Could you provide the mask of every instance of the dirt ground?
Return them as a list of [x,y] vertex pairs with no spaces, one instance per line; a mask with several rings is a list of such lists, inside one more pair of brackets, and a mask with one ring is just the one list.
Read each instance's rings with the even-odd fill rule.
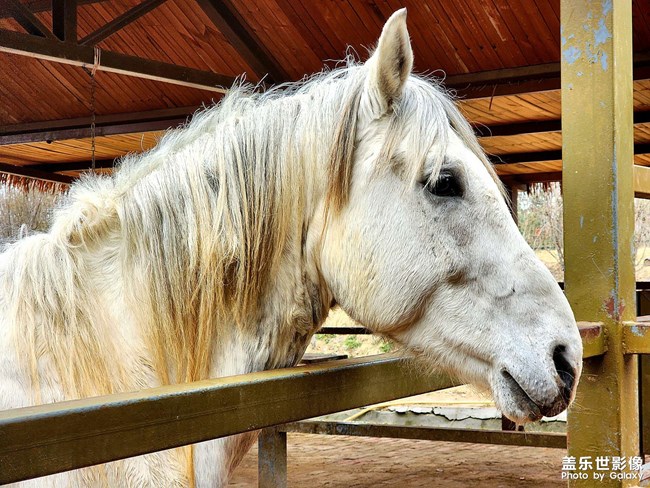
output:
[[[290,487],[311,488],[369,488],[384,487],[407,488],[457,488],[470,486],[511,488],[528,487],[565,487],[567,482],[560,480],[562,461],[565,451],[561,449],[533,448],[377,438],[309,435],[305,434],[288,434],[288,479]],[[257,487],[257,448],[255,445],[235,472],[229,488]]]

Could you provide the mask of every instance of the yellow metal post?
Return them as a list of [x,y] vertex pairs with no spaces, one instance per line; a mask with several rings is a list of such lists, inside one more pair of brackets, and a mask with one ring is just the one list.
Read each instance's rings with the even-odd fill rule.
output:
[[[576,401],[569,414],[568,433],[568,454],[576,458],[577,472],[587,474],[587,479],[570,480],[570,486],[594,486],[597,473],[596,457],[629,457],[639,455],[637,356],[624,354],[622,342],[624,323],[635,320],[635,282],[632,252],[632,240],[634,227],[633,184],[632,41],[632,23],[631,0],[561,0],[561,50],[564,214],[566,275],[566,292],[578,320],[603,323],[607,340],[607,352],[602,356],[586,359]],[[598,486],[638,485],[638,480],[611,479],[611,463]],[[592,462],[592,468],[586,463],[580,466],[581,458]]]

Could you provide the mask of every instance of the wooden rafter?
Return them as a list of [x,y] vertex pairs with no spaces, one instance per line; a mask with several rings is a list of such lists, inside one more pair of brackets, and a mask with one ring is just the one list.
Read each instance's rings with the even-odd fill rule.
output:
[[[177,126],[185,122],[199,107],[192,106],[130,113],[104,115],[96,117],[96,135],[101,136],[158,131]],[[0,146],[4,145],[86,138],[91,136],[90,129],[90,116],[79,118],[0,126]],[[474,127],[476,133],[479,138],[485,138],[501,136],[514,136],[562,131],[560,119],[549,120],[492,125],[488,126],[478,125]],[[645,124],[650,123],[650,111],[643,111],[634,113],[634,124]]]
[[[547,151],[516,153],[505,154],[490,156],[490,158],[496,165],[503,164],[530,163],[534,162],[553,161],[562,160],[562,150],[547,150]],[[650,154],[650,143],[639,143],[634,145],[634,154]]]
[[0,4],[3,8],[1,10],[9,16],[13,17],[29,34],[41,37],[54,38],[54,36],[46,26],[24,5],[17,0],[2,0]]
[[245,20],[239,14],[230,0],[197,0],[198,4],[212,22],[245,61],[255,72],[260,78],[267,74],[266,80],[270,83],[277,83],[289,80],[289,76],[279,63],[262,47],[262,43],[247,25]]
[[[476,125],[474,128],[478,137],[485,138],[500,136],[516,136],[520,135],[553,132],[561,132],[561,122],[558,118],[554,120],[550,120],[512,123],[487,126],[483,125]],[[650,111],[634,112],[634,124],[643,124],[650,123]]]
[[[444,85],[454,90],[459,98],[464,99],[486,98],[535,92],[557,90],[561,89],[560,78],[560,63],[549,63],[545,64],[519,67],[448,76],[444,80]],[[642,52],[634,54],[633,75],[635,80],[646,79],[650,78],[650,53]]]
[[[224,93],[235,81],[233,77],[171,64],[108,51],[102,51],[100,64],[98,70],[170,83],[195,88]],[[0,52],[15,54],[61,63],[84,67],[92,66],[94,62],[94,49],[90,46],[82,46],[57,42],[35,36],[0,29]]]
[[[562,170],[556,171],[539,172],[531,173],[505,174],[499,174],[500,179],[507,185],[515,185],[522,184],[529,185],[535,183],[562,182]],[[635,198],[650,199],[650,167],[634,165],[633,175],[634,181],[634,194]],[[497,171],[502,167],[508,165],[498,165]]]
[[69,184],[73,182],[75,178],[50,172],[48,172],[27,167],[19,166],[0,162],[0,173],[12,174],[13,175],[47,181]]
[[[92,161],[74,161],[73,162],[51,163],[45,163],[29,165],[22,167],[30,170],[43,171],[54,174],[59,172],[80,171],[90,170],[92,166]],[[95,159],[95,169],[109,169],[115,167],[116,159]]]
[[52,0],[52,32],[59,40],[70,43],[76,43],[77,39],[77,0]]
[[[195,106],[120,114],[100,115],[95,118],[95,135],[100,136],[147,132],[163,130],[171,127],[175,127],[185,122],[199,108]],[[38,142],[50,142],[59,140],[76,139],[91,137],[91,117],[80,117],[80,118],[28,123],[4,126],[0,126],[0,146],[12,144],[18,144]]]
[[79,41],[79,45],[96,45],[102,41],[154,9],[163,4],[167,0],[145,0],[90,34]]

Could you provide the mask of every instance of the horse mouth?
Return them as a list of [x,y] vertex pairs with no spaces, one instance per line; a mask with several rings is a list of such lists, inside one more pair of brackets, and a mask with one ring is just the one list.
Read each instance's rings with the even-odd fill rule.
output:
[[510,394],[517,408],[521,411],[526,413],[529,421],[539,421],[550,409],[536,403],[512,376],[508,371],[504,369],[501,374],[507,385]]

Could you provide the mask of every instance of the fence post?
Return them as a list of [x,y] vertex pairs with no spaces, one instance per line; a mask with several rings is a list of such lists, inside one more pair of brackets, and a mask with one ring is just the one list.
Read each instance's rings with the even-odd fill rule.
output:
[[274,427],[261,430],[258,440],[258,488],[287,488],[287,434]]
[[611,479],[607,471],[602,482],[596,481],[597,458],[631,457],[639,455],[638,369],[636,356],[624,354],[622,336],[625,323],[636,321],[635,284],[632,242],[634,229],[633,176],[632,0],[607,0],[595,2],[587,0],[561,0],[562,153],[563,167],[565,249],[565,290],[578,321],[601,322],[605,330],[608,350],[605,355],[586,359],[576,401],[569,412],[568,433],[568,453],[576,462],[576,473],[586,475],[586,479],[571,479],[569,486],[616,486],[636,484],[638,480]]

